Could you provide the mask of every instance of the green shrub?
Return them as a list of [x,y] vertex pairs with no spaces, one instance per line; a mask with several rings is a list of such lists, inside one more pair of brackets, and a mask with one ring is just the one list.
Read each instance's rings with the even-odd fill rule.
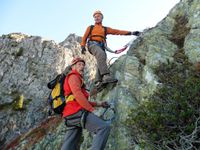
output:
[[200,76],[193,66],[193,65],[188,62],[186,57],[182,57],[185,55],[181,55],[181,58],[175,60],[180,60],[170,64],[163,64],[158,68],[155,71],[159,78],[161,84],[159,90],[146,101],[141,102],[138,107],[132,110],[126,123],[132,132],[133,140],[141,146],[150,149],[185,149],[189,148],[194,149],[200,149]]

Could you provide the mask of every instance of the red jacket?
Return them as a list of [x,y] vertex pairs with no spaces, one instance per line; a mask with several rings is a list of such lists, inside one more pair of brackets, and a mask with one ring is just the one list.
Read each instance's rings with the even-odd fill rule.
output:
[[75,70],[72,70],[67,76],[65,79],[64,84],[64,95],[67,96],[71,94],[76,98],[72,101],[67,102],[67,103],[63,111],[63,117],[65,117],[73,114],[77,112],[82,109],[84,109],[90,112],[92,112],[94,109],[93,105],[94,106],[96,106],[96,103],[94,102],[90,102],[88,101],[89,95],[86,90],[82,85],[83,85],[83,79],[81,75]]

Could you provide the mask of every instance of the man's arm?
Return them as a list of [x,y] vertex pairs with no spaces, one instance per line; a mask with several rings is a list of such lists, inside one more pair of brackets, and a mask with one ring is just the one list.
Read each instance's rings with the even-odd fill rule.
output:
[[81,47],[85,47],[88,36],[90,30],[90,26],[88,26],[85,32],[83,37],[82,38]]
[[109,27],[107,27],[107,34],[120,35],[134,35],[139,36],[140,34],[140,32],[138,31],[132,31],[134,32],[129,31],[114,29],[113,29]]
[[92,105],[90,104],[85,96],[82,92],[81,90],[81,86],[82,84],[80,80],[77,76],[72,74],[72,75],[69,76],[68,82],[70,87],[72,91],[72,93],[78,103],[85,109],[90,112],[94,111],[94,109]]
[[131,31],[127,31],[123,30],[113,29],[109,27],[107,27],[107,34],[120,35],[131,35]]

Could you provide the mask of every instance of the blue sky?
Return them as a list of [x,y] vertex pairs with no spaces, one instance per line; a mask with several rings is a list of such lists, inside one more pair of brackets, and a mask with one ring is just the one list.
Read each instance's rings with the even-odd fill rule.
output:
[[[63,41],[70,33],[74,33],[77,35],[82,36],[88,26],[94,23],[92,15],[95,10],[101,10],[104,15],[103,25],[118,29],[133,31],[137,30],[141,31],[146,28],[155,26],[158,22],[162,20],[168,13],[180,0],[112,0],[101,0],[97,1],[93,0],[69,0],[71,1],[63,0],[0,0],[0,35],[15,32],[20,32],[25,34],[37,36],[41,36],[45,38],[50,40],[54,40],[58,43]],[[135,37],[133,36],[117,36],[109,35],[107,40],[108,46],[114,49],[120,48]]]

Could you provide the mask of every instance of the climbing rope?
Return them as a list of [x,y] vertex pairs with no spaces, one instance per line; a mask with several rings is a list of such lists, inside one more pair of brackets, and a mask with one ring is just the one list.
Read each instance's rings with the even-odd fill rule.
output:
[[111,50],[106,44],[104,45],[105,49],[106,50],[111,53],[119,54],[124,51],[130,46],[134,39],[132,39],[132,40],[127,43],[127,44],[123,46],[124,47],[117,50]]
[[111,62],[113,59],[117,59],[119,57],[111,57],[113,58],[109,59],[108,63],[106,64],[108,64],[108,68],[110,68],[111,64]]

